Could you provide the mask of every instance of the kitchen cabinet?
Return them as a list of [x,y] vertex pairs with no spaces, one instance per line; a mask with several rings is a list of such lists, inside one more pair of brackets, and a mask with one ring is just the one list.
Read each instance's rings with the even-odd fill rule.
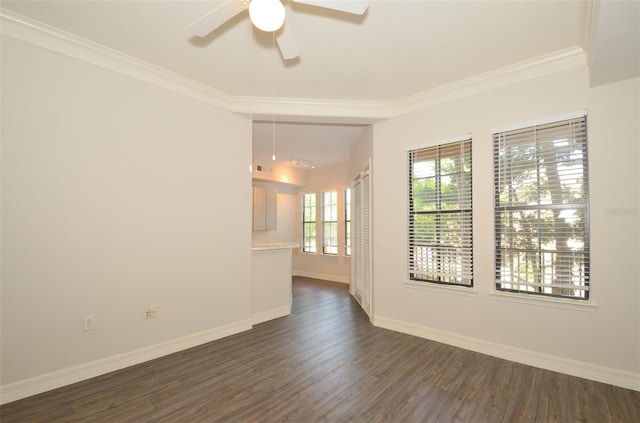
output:
[[271,188],[259,187],[253,187],[253,230],[277,230],[277,190]]
[[251,301],[251,313],[252,325],[284,316],[289,315],[291,311],[292,297],[292,249],[300,247],[298,243],[274,243],[252,245],[252,278]]

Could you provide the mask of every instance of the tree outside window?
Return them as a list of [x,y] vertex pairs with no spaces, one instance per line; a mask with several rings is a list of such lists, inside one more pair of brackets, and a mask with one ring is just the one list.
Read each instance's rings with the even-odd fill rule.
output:
[[409,278],[414,281],[421,281],[455,285],[472,286],[473,282],[472,270],[472,203],[471,139],[409,151]]
[[589,299],[588,184],[586,137],[586,115],[576,118],[537,126],[494,133],[496,259],[495,275],[497,290],[578,299]]

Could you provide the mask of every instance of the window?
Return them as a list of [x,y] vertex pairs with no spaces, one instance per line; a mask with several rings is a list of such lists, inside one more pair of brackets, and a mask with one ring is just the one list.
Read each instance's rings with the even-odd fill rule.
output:
[[322,192],[322,252],[325,254],[337,254],[338,246],[338,236],[337,232],[338,228],[338,216],[337,191]]
[[311,194],[304,194],[302,198],[303,219],[302,230],[303,247],[302,252],[312,253],[316,253],[316,197],[315,192]]
[[351,189],[335,190],[318,193],[303,194],[301,198],[302,202],[302,252],[330,255],[337,255],[344,248],[344,255],[351,255],[351,224],[350,220],[351,210]]
[[495,185],[495,237],[496,249],[495,278],[497,290],[576,299],[589,299],[589,267],[588,190],[586,116],[582,114],[565,120],[493,133]]
[[344,192],[344,212],[345,232],[344,230],[345,237],[344,241],[345,245],[345,255],[350,257],[351,253],[351,189],[347,188]]
[[453,285],[473,286],[472,253],[472,162],[471,139],[467,136],[460,141],[409,151],[409,279],[415,281],[422,281]]

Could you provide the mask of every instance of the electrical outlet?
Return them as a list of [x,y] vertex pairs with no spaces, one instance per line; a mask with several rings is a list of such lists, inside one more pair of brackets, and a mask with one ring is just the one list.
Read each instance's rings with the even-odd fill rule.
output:
[[157,305],[147,305],[145,308],[145,319],[148,319],[157,317],[158,312],[158,308]]
[[96,329],[95,328],[95,317],[93,316],[87,316],[83,318],[83,327],[84,331],[88,331]]

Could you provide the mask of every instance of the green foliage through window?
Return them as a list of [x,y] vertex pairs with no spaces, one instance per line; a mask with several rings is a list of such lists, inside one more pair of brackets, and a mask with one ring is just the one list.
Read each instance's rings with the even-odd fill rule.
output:
[[411,280],[468,286],[473,286],[472,241],[472,185],[471,138],[462,141],[409,151],[409,276]]
[[494,133],[496,260],[495,277],[497,290],[588,300],[589,291],[588,189],[586,116],[531,127]]

